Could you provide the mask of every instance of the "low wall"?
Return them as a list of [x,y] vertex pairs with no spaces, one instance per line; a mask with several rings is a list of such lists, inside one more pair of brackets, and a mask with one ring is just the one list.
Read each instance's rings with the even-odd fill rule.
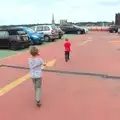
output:
[[86,26],[82,26],[84,27],[91,31],[108,31],[108,28],[110,27],[106,26],[88,26],[90,27]]

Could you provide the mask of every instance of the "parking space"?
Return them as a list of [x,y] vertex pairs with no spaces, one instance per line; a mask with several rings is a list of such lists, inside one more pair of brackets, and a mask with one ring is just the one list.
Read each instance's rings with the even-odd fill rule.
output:
[[[0,67],[0,73],[2,73],[0,84],[1,85],[0,94],[0,106],[1,120],[20,120],[24,119],[31,120],[35,119],[36,120],[45,120],[49,119],[54,120],[81,120],[79,119],[86,120],[119,120],[120,118],[120,113],[119,115],[120,107],[119,103],[120,99],[120,88],[119,65],[119,60],[120,56],[119,51],[116,50],[114,44],[109,43],[110,40],[115,40],[116,35],[107,33],[99,32],[91,32],[85,35],[72,36],[63,36],[70,38],[72,45],[71,57],[70,61],[66,63],[64,60],[64,55],[63,40],[58,40],[59,42],[47,43],[46,46],[42,45],[40,47],[40,55],[52,65],[45,67],[43,74],[42,99],[41,97],[42,106],[38,109],[35,104],[34,93],[32,82],[28,74],[29,71],[24,69],[14,68]],[[9,64],[13,66],[21,66],[28,67],[27,63],[27,59],[29,56],[27,49],[26,51],[21,53],[21,54],[4,59],[0,60],[0,64]],[[52,70],[60,71],[58,72],[52,72]],[[115,76],[113,77],[105,77],[107,76]],[[5,77],[5,71],[7,75]],[[112,39],[109,38],[111,35]],[[46,71],[51,70],[51,72]]]

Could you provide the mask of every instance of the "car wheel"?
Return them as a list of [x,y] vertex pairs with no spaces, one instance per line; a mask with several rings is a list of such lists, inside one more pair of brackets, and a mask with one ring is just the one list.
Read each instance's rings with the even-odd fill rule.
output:
[[113,29],[113,33],[116,33],[115,29],[114,31]]
[[77,31],[78,36],[80,33],[81,35],[81,31]]
[[36,43],[37,45],[42,44],[42,41],[36,41]]
[[31,45],[27,45],[26,48],[29,48],[30,46]]
[[41,40],[39,43],[40,45],[44,43],[42,42]]
[[59,39],[63,38],[61,37],[63,36],[59,36]]
[[62,37],[62,35],[59,31],[59,39],[63,38]]
[[113,31],[108,31],[111,33],[113,33]]
[[85,30],[84,31],[83,29],[82,34],[85,34]]
[[12,42],[9,44],[9,48],[12,50],[17,50],[18,49],[18,45],[17,42]]
[[51,42],[52,41],[49,36],[44,36],[44,40],[48,42],[50,41]]
[[61,37],[63,36],[59,35],[59,39],[63,38]]
[[36,45],[36,41],[35,40],[31,40],[31,45]]
[[31,39],[30,44],[33,45],[34,45],[34,43]]

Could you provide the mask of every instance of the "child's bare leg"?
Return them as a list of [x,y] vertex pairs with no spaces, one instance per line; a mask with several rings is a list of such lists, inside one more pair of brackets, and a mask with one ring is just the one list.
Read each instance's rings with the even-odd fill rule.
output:
[[33,83],[34,87],[35,92],[36,90],[36,83],[35,78],[32,78]]
[[41,91],[42,78],[37,78],[36,81],[36,101],[39,106],[40,103]]

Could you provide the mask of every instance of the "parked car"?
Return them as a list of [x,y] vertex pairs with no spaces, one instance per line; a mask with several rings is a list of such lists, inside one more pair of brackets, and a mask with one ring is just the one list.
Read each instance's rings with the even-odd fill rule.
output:
[[120,27],[118,30],[118,34],[120,34]]
[[61,27],[56,27],[57,31],[58,29],[59,39],[61,39],[64,34],[64,32],[59,28]]
[[87,34],[89,30],[86,28],[81,28],[84,29],[85,33],[86,34]]
[[120,28],[120,25],[112,25],[114,26],[110,26],[109,29],[108,29],[110,33],[117,33],[119,28]]
[[57,30],[55,26],[53,25],[39,25],[37,26],[33,26],[32,29],[36,31],[38,33],[39,33],[43,32],[44,36],[44,40],[47,41],[54,41],[54,40],[59,38],[59,35]]
[[29,47],[31,45],[31,41],[29,37],[23,30],[19,30],[15,28],[8,28],[4,29],[0,29],[0,48],[8,48],[12,50],[16,50],[22,48]]
[[60,25],[60,28],[67,34],[85,34],[85,30],[84,29],[79,27],[80,26],[65,24],[67,25]]
[[25,32],[30,38],[32,42],[32,44],[40,44],[44,42],[44,34],[42,32],[38,34],[39,33],[37,33],[32,29],[28,27],[16,27],[17,30],[21,30],[25,31]]
[[88,29],[84,27],[76,26],[78,25],[73,25],[74,27],[79,28],[83,30],[83,35],[84,33],[87,34],[88,33]]

